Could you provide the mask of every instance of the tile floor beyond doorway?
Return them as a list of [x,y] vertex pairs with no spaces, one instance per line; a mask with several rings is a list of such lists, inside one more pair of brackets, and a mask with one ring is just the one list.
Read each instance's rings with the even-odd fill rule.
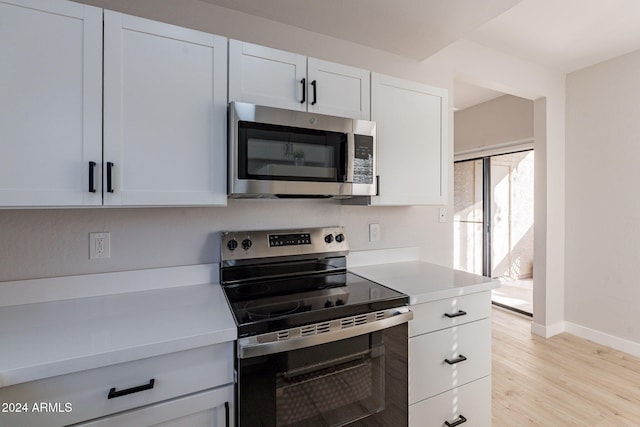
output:
[[504,305],[529,313],[533,313],[532,298],[533,300],[533,279],[524,279],[516,280],[500,278],[501,286],[500,288],[492,290],[492,301]]

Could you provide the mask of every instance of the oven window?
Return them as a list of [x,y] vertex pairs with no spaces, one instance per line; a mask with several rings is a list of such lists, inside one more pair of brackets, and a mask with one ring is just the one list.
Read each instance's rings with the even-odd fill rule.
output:
[[241,179],[340,182],[345,182],[347,134],[334,132],[241,121],[238,124],[238,172]]
[[379,331],[307,348],[238,360],[238,427],[332,427],[339,426],[360,427],[406,427],[408,423],[408,390],[407,386],[408,368],[408,328],[406,323]]
[[276,426],[299,427],[314,425],[323,426],[338,426],[361,419],[383,410],[385,402],[384,393],[384,353],[379,346],[363,354],[356,354],[341,360],[331,360],[320,364],[278,373],[276,383]]

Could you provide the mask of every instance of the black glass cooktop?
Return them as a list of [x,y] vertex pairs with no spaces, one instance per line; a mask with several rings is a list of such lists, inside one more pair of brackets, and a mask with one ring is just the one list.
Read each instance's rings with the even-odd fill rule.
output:
[[259,281],[248,283],[223,285],[228,300],[237,324],[239,337],[265,333],[293,327],[408,305],[408,296],[379,284],[345,271]]

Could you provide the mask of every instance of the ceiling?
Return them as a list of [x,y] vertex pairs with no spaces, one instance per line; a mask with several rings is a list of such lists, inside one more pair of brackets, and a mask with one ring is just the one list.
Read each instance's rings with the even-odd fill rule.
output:
[[478,27],[494,18],[522,0],[320,0],[202,0],[202,1],[345,40],[397,54],[406,57],[421,61],[462,37],[470,30]]
[[[564,73],[572,72],[635,50],[640,49],[640,0],[393,0],[214,0],[201,0],[206,2],[393,53],[405,57],[421,61],[457,40],[464,38]],[[490,91],[456,81],[454,107],[460,109],[500,96],[499,92]]]

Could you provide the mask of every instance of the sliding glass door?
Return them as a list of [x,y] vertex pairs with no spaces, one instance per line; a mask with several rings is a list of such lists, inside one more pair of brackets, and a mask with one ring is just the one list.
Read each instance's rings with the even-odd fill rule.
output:
[[502,282],[501,288],[493,292],[493,303],[527,314],[532,314],[533,232],[533,150],[497,155],[456,162],[454,168],[454,267],[462,270],[498,279]]

